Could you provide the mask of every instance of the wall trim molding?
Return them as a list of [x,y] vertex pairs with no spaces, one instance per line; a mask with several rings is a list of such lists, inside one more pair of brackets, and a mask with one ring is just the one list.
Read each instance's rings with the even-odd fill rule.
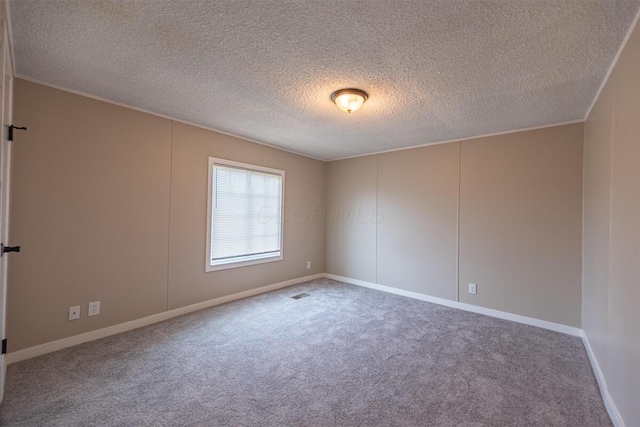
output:
[[467,311],[507,320],[538,327],[574,336],[583,337],[582,329],[552,322],[497,310],[473,305],[454,301],[415,292],[400,289],[378,284],[332,274],[325,274],[324,277],[343,282],[386,292],[407,297]]
[[264,142],[244,136],[239,135],[201,124],[163,114],[146,109],[85,92],[78,90],[72,89],[68,87],[47,82],[18,73],[14,73],[14,77],[26,81],[66,92],[98,101],[129,109],[179,123],[218,133],[278,150],[324,162],[328,162],[329,160],[319,158],[289,149]]
[[610,418],[615,427],[625,427],[624,422],[611,396],[608,391],[606,380],[591,346],[588,338],[583,329],[582,340],[591,364],[595,376],[606,408]]
[[442,140],[421,144],[404,147],[334,158],[325,159],[302,153],[297,151],[236,134],[187,120],[174,117],[143,108],[135,106],[64,86],[44,81],[18,73],[14,73],[14,77],[26,81],[81,96],[91,99],[126,108],[143,113],[206,130],[254,143],[278,150],[320,161],[326,163],[354,158],[370,156],[399,151],[421,148],[434,145],[446,144],[494,136],[498,136],[549,128],[569,125],[573,124],[584,123],[586,119],[576,119],[563,122],[551,123],[530,127],[513,129],[446,140]]
[[491,133],[459,138],[455,139],[436,141],[412,146],[402,147],[379,151],[364,154],[352,155],[323,161],[330,162],[349,159],[376,155],[400,151],[422,148],[430,146],[460,142],[483,138],[497,136],[507,135],[516,133],[532,131],[575,124],[584,123],[585,119],[576,119],[568,121],[541,125],[525,128],[515,129]]
[[6,358],[7,365],[84,343],[153,324],[193,312],[264,293],[324,277],[323,273],[311,275],[292,279],[221,297],[174,309],[166,311],[142,318],[69,337],[17,351],[8,353]]
[[640,10],[639,8],[631,24],[628,29],[626,34],[613,59],[604,78],[603,79],[597,92],[592,101],[590,106],[585,115],[583,121],[587,121],[593,109],[609,79],[622,53],[636,26],[640,19]]

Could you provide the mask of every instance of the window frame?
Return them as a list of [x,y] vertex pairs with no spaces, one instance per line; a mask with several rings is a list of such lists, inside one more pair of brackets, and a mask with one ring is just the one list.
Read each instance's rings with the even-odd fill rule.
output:
[[[259,264],[284,260],[284,210],[285,188],[285,171],[283,170],[234,161],[209,156],[208,161],[207,209],[207,213],[205,263],[205,272],[210,272],[242,267]],[[280,248],[279,255],[274,255],[263,257],[258,257],[212,265],[211,263],[212,229],[212,201],[213,173],[215,165],[225,166],[244,170],[252,172],[261,172],[281,176],[280,235]]]

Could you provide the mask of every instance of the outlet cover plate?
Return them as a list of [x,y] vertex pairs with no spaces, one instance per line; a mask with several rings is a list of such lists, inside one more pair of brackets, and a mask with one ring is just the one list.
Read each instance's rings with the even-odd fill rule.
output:
[[69,307],[69,314],[68,319],[71,320],[76,320],[80,318],[80,306],[71,306],[73,307]]
[[469,283],[468,286],[468,290],[469,294],[477,294],[477,285],[474,283]]
[[95,301],[97,302],[90,302],[89,305],[88,312],[88,316],[95,316],[100,314],[100,301]]

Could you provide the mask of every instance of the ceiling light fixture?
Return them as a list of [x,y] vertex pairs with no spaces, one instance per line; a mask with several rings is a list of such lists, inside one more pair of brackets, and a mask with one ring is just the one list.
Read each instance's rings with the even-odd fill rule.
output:
[[354,112],[360,108],[368,98],[368,94],[362,90],[349,88],[347,89],[340,89],[331,94],[331,99],[339,109],[348,113]]

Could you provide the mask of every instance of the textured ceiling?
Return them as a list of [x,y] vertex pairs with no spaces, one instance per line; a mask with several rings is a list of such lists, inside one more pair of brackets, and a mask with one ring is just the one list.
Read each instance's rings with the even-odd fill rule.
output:
[[[588,110],[639,7],[640,0],[539,0],[535,1],[421,0],[238,0],[200,1],[192,0],[100,1],[13,0],[9,2],[18,75],[109,99],[323,159],[331,159],[391,149],[583,119]],[[330,102],[330,93],[346,86],[366,90],[371,97],[360,110],[348,116]]]

